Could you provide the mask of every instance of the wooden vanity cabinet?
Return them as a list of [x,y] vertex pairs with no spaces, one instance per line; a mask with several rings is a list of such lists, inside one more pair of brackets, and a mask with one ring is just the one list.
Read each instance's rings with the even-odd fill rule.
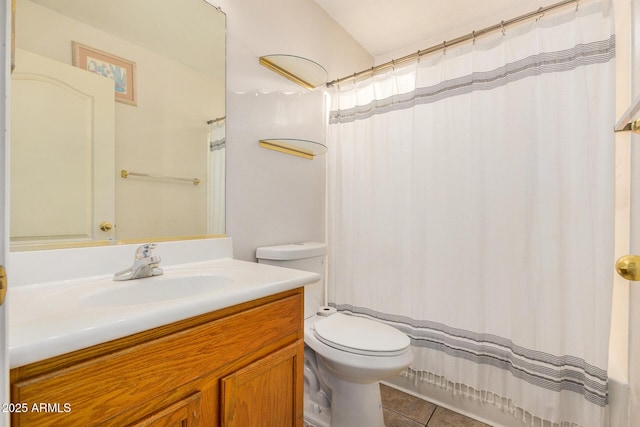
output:
[[231,307],[11,370],[11,397],[14,411],[11,415],[12,426],[136,426],[150,426],[301,427],[303,422],[303,288],[290,291]]

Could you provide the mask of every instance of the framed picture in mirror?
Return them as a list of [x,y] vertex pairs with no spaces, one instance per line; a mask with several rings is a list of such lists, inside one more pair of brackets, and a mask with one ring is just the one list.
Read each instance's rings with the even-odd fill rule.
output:
[[72,42],[73,56],[73,65],[93,73],[109,78],[114,81],[115,97],[116,101],[136,106],[136,98],[135,77],[136,67],[134,62],[128,60],[74,41]]

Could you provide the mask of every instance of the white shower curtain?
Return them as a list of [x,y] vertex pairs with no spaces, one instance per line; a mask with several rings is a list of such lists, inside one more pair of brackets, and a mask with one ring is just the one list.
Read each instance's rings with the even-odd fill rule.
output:
[[577,11],[572,7],[427,57],[410,66],[355,83],[343,84],[332,93],[329,131],[329,301],[340,310],[388,322],[411,336],[415,360],[407,372],[417,380],[453,385],[454,391],[492,403],[534,425],[544,424],[607,426],[607,371],[613,253],[613,202],[614,44],[612,12],[608,1],[581,1]]

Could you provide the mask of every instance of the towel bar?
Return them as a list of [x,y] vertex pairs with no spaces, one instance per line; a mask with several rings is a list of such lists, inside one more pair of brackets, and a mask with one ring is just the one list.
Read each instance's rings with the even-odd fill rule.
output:
[[197,178],[183,178],[166,176],[160,175],[146,174],[140,173],[130,172],[126,170],[121,170],[121,178],[127,178],[130,176],[134,176],[154,179],[163,180],[169,180],[185,182],[190,182],[194,185],[198,185],[201,181]]

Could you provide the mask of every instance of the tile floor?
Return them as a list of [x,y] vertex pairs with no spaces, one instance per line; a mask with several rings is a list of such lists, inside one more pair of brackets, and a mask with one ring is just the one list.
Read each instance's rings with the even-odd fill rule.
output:
[[[383,406],[384,420],[387,427],[491,427],[486,424],[472,419],[444,408],[391,387],[381,384],[381,393]],[[304,423],[305,427],[314,427],[309,424]]]
[[472,419],[411,395],[407,394],[396,389],[385,385],[381,385],[381,393],[386,427],[490,427],[486,424]]

